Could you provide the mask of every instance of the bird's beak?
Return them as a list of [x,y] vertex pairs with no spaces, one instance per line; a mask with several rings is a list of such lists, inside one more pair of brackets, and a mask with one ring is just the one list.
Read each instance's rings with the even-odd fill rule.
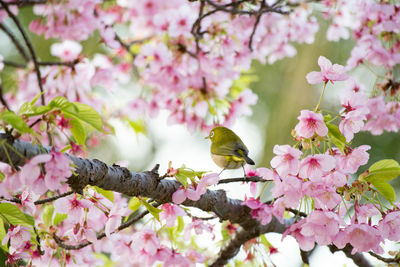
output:
[[211,137],[208,136],[203,139],[209,139]]

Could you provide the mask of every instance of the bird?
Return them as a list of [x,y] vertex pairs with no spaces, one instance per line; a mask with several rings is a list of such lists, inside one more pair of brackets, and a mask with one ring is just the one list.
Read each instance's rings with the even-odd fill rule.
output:
[[221,126],[217,126],[212,129],[209,134],[205,139],[211,139],[211,149],[210,147],[211,156],[216,165],[222,168],[220,174],[226,169],[236,169],[242,167],[246,178],[246,173],[244,169],[245,164],[255,165],[255,163],[248,155],[249,151],[241,139],[231,130],[225,127]]

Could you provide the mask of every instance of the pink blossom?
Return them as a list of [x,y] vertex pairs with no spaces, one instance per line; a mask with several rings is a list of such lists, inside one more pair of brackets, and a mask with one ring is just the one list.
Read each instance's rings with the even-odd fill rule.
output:
[[368,145],[363,145],[356,148],[352,149],[350,153],[349,153],[343,158],[341,162],[342,162],[341,166],[342,170],[351,174],[356,173],[356,172],[360,166],[364,165],[368,162],[369,158],[369,154],[366,152],[372,148]]
[[155,232],[149,229],[145,229],[135,233],[132,238],[132,248],[136,250],[140,250],[142,249],[147,253],[151,255],[155,255],[160,247],[160,241]]
[[68,40],[66,40],[61,43],[56,43],[51,46],[51,50],[50,50],[52,55],[60,58],[63,60],[68,61],[72,61],[76,59],[79,55],[82,50],[82,46],[78,43],[74,41]]
[[300,116],[298,117],[299,121],[295,128],[296,134],[300,137],[306,138],[310,138],[314,136],[316,134],[323,137],[327,135],[328,131],[328,129],[324,122],[322,114],[313,112],[308,110],[302,110]]
[[314,238],[308,236],[304,236],[302,233],[301,234],[303,225],[307,222],[304,219],[294,224],[293,224],[283,233],[282,238],[283,239],[289,234],[295,238],[299,244],[300,248],[303,250],[307,251],[311,250],[314,246]]
[[54,191],[61,187],[61,182],[66,181],[72,174],[70,165],[71,163],[70,159],[63,154],[54,150],[49,154],[52,158],[46,162],[45,165],[46,170],[46,174],[44,178],[45,182],[47,188]]
[[318,72],[314,71],[307,74],[306,78],[309,84],[317,84],[322,82],[326,83],[329,81],[333,83],[335,81],[343,81],[347,79],[348,77],[345,72],[345,68],[341,65],[336,64],[332,65],[332,64],[328,59],[323,56],[320,56],[318,60],[318,64],[321,68],[321,72]]
[[18,249],[23,245],[25,241],[29,241],[31,237],[31,235],[27,227],[19,225],[13,226],[15,225],[10,225],[10,226],[7,233],[4,237],[2,241],[3,246],[7,244],[10,239],[10,244],[14,249]]
[[181,187],[172,195],[172,199],[175,204],[180,204],[184,202],[187,197],[191,200],[196,201],[200,199],[201,195],[203,195],[206,191],[208,186],[217,184],[219,180],[219,175],[215,173],[204,175],[200,180],[195,189],[191,184],[187,188]]
[[173,193],[172,197],[172,201],[176,204],[180,204],[182,203],[188,198],[191,200],[195,201],[199,200],[201,196],[198,192],[197,190],[190,186],[185,189],[183,186]]
[[355,110],[347,113],[343,116],[341,121],[339,125],[339,128],[342,133],[346,139],[347,142],[350,142],[354,137],[354,133],[358,133],[363,127],[364,125],[364,121],[366,118],[365,114],[361,114],[359,110]]
[[207,232],[212,233],[213,229],[213,227],[209,224],[206,223],[199,219],[193,219],[191,223],[186,226],[184,234],[184,238],[186,239],[190,239],[190,234],[193,229],[196,235],[201,235],[205,233],[203,232]]
[[312,181],[308,181],[303,184],[303,189],[306,195],[313,198],[315,202],[315,208],[320,209],[326,210],[330,210],[334,208],[339,204],[340,204],[342,200],[340,195],[336,191],[333,187],[323,181],[317,183]]
[[304,196],[303,193],[302,184],[301,180],[297,177],[290,175],[289,175],[283,179],[282,180],[278,178],[274,181],[275,185],[272,189],[272,195],[276,198],[282,196],[280,199],[282,199],[283,203],[288,207],[290,207],[294,208],[298,206],[300,199]]
[[200,253],[192,249],[190,249],[186,252],[185,256],[187,259],[193,263],[204,263],[205,259],[206,260],[205,256],[204,256]]
[[27,188],[25,188],[22,192],[20,196],[21,201],[21,205],[26,208],[27,212],[31,214],[32,214],[36,211],[36,207],[34,203],[39,197],[38,195],[37,195],[29,189]]
[[178,267],[191,267],[196,265],[194,264],[181,254],[177,252],[174,250],[172,250],[170,254],[168,256],[158,259],[159,260],[163,262],[163,266]]
[[355,206],[355,210],[356,212],[352,218],[352,222],[363,223],[368,223],[370,218],[371,218],[374,216],[380,215],[380,211],[372,204],[369,204],[371,203],[363,205]]
[[105,231],[104,231],[107,237],[109,237],[110,236],[112,232],[116,231],[121,224],[122,220],[122,216],[126,216],[130,214],[130,212],[127,206],[125,199],[119,199],[121,198],[114,200],[114,204],[111,209],[107,217],[107,221],[105,225]]
[[393,241],[397,242],[400,238],[400,233],[399,229],[400,225],[400,211],[393,211],[386,214],[383,219],[379,222],[378,229],[382,235],[383,238]]
[[273,151],[276,155],[271,161],[271,165],[278,173],[281,177],[285,177],[289,174],[293,175],[297,175],[299,170],[300,162],[300,157],[302,152],[288,145],[284,145],[280,146],[275,144]]
[[219,175],[216,173],[212,173],[206,175],[201,178],[199,183],[197,186],[196,190],[199,195],[201,195],[205,193],[208,186],[217,184],[219,181]]
[[269,223],[272,219],[272,207],[263,203],[258,199],[252,198],[248,198],[250,199],[244,200],[241,204],[241,205],[245,205],[252,209],[251,213],[252,217],[260,221],[261,224],[265,225]]
[[181,208],[179,206],[168,203],[161,205],[162,210],[159,215],[161,220],[166,220],[166,226],[168,227],[172,227],[175,225],[176,217],[179,216],[185,216],[186,214],[186,212]]
[[345,228],[344,232],[340,232],[334,241],[334,244],[340,248],[342,248],[346,243],[350,243],[353,247],[352,254],[359,252],[365,252],[371,250],[377,253],[382,253],[384,252],[380,244],[383,240],[379,231],[375,228],[369,225],[361,223],[363,224],[351,224]]
[[336,166],[336,162],[334,158],[332,156],[328,155],[321,154],[318,154],[314,155],[310,155],[305,158],[301,161],[299,175],[302,178],[308,178],[313,181],[319,181],[321,180],[323,175],[330,171]]
[[35,193],[40,195],[44,193],[48,190],[45,185],[44,176],[41,172],[39,164],[44,163],[50,161],[52,157],[51,156],[50,154],[40,154],[42,155],[35,156],[22,167],[20,177],[22,184],[29,186],[32,190]]
[[338,234],[339,230],[339,226],[345,222],[334,212],[326,211],[314,210],[305,218],[305,222],[302,226],[300,231],[302,235],[311,239],[314,239],[317,244],[322,245],[327,245],[331,243],[333,238]]
[[55,212],[58,213],[64,214],[68,214],[68,220],[74,223],[74,222],[78,223],[85,216],[85,212],[84,210],[89,208],[93,206],[93,204],[91,201],[84,199],[79,199],[77,198],[77,194],[74,194],[73,197],[66,197],[58,199],[54,202]]
[[277,176],[277,174],[272,170],[268,168],[261,167],[256,169],[256,174],[265,180],[274,180]]

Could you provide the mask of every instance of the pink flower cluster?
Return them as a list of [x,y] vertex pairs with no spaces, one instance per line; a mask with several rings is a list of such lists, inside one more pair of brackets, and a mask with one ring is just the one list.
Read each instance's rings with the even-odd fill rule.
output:
[[182,186],[172,195],[172,200],[175,204],[179,204],[183,203],[188,197],[191,200],[196,201],[200,199],[201,195],[203,195],[206,191],[208,186],[217,184],[219,180],[219,175],[215,173],[211,173],[206,175],[201,178],[199,183],[187,186],[186,188]]
[[[62,188],[62,182],[64,182],[72,175],[71,168],[71,163],[70,159],[61,153],[54,150],[48,154],[43,154],[36,156],[30,160],[17,172],[8,167],[3,167],[2,171],[7,175],[4,180],[0,182],[0,195],[7,197],[11,196],[9,193],[21,191],[26,187],[30,188],[28,194],[41,195],[50,190],[54,191]],[[46,171],[44,174],[41,170],[40,164],[43,164]],[[26,199],[28,195],[23,198]]]
[[60,38],[64,40],[68,39],[73,40],[78,40],[78,41],[87,39],[101,25],[99,17],[95,13],[97,3],[98,4],[102,2],[98,0],[89,0],[84,2],[84,4],[80,1],[74,0],[72,1],[67,1],[60,3],[47,3],[44,5],[35,5],[33,10],[36,15],[40,16],[40,18],[31,22],[30,26],[30,30],[38,34],[44,34],[46,38]]
[[394,132],[398,132],[400,128],[400,103],[397,101],[390,101],[386,102],[383,96],[379,96],[368,99],[367,106],[371,112],[367,114],[367,121],[363,129],[364,131],[368,131],[375,135],[379,135],[383,133],[383,131]]
[[[129,9],[132,15],[129,20],[133,35],[139,35],[136,29],[145,29],[144,36],[160,36],[167,35],[169,38],[155,38],[142,46],[139,54],[135,60],[135,64],[141,71],[141,80],[144,85],[149,85],[153,87],[151,97],[144,102],[140,100],[140,109],[151,114],[156,114],[159,109],[163,108],[170,111],[169,123],[175,123],[186,124],[190,130],[197,128],[207,131],[215,121],[213,117],[217,117],[220,124],[231,125],[238,116],[251,114],[250,106],[255,104],[257,98],[252,92],[242,85],[238,87],[234,81],[239,78],[240,72],[248,70],[252,59],[256,58],[264,62],[267,56],[270,63],[285,57],[292,56],[297,52],[290,42],[304,42],[311,43],[318,28],[315,18],[311,17],[311,11],[302,7],[297,8],[288,16],[284,16],[274,13],[267,13],[262,16],[253,39],[252,52],[248,47],[249,38],[255,22],[254,18],[249,18],[241,16],[233,18],[225,13],[218,12],[209,16],[199,25],[200,31],[205,33],[197,46],[194,37],[191,33],[193,23],[198,13],[199,3],[179,0],[162,3],[152,0],[136,2],[124,2],[125,7]],[[135,99],[132,105],[137,106]]]
[[400,31],[400,15],[399,4],[395,4],[370,0],[360,1],[354,1],[338,0],[333,6],[331,1],[323,1],[328,10],[325,14],[327,18],[332,17],[334,21],[329,28],[327,36],[328,40],[336,41],[342,38],[346,39],[350,36],[349,30],[353,32],[352,36],[356,38],[357,44],[353,49],[347,63],[347,68],[351,69],[355,67],[363,61],[368,61],[376,65],[382,65],[388,68],[392,68],[396,64],[400,63],[399,44],[398,38],[392,44],[388,45],[383,44],[382,40],[389,39],[392,33],[395,37]]
[[[302,158],[302,152],[287,145],[280,146],[276,145],[274,149],[275,156],[271,161],[271,166],[275,169],[269,171],[268,178],[274,180],[274,186],[272,190],[272,196],[277,200],[269,205],[265,204],[254,198],[247,199],[242,203],[252,209],[252,216],[257,219],[263,224],[269,223],[273,215],[283,222],[284,211],[288,208],[301,209],[311,198],[314,204],[313,210],[304,218],[289,227],[283,237],[289,234],[296,238],[302,249],[309,250],[313,248],[315,243],[321,245],[334,244],[340,248],[349,243],[353,246],[353,253],[358,251],[362,252],[372,250],[378,253],[383,253],[380,243],[389,236],[400,223],[400,217],[395,217],[400,213],[396,209],[387,211],[379,222],[374,225],[371,224],[371,218],[382,214],[371,204],[355,204],[355,213],[352,215],[348,213],[348,208],[354,204],[343,200],[339,188],[349,187],[348,180],[358,169],[362,165],[367,164],[369,157],[367,151],[371,148],[365,145],[352,149],[348,148],[344,155],[338,149],[328,150],[326,154],[314,154]],[[350,222],[344,222],[344,216],[351,216]],[[397,240],[397,233],[389,240]]]

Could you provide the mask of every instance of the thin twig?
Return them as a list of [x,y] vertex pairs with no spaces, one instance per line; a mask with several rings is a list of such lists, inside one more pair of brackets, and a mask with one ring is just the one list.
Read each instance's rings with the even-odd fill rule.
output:
[[19,52],[24,59],[25,61],[29,61],[29,57],[27,54],[27,53],[24,48],[20,42],[15,36],[4,24],[5,23],[0,23],[0,29],[8,36]]
[[9,110],[10,110],[9,106],[5,99],[4,98],[3,89],[1,83],[0,86],[0,102]]
[[367,253],[371,254],[370,255],[376,258],[381,261],[385,262],[386,263],[400,263],[400,258],[386,258],[379,255],[371,251]]
[[28,48],[34,63],[37,78],[39,87],[41,94],[41,99],[42,105],[45,105],[45,100],[43,92],[44,92],[41,75],[36,54],[31,42],[30,41],[26,33],[18,19],[11,11],[8,6],[8,5],[4,0],[0,0],[0,3],[3,7],[11,19],[12,19],[19,30]]
[[218,182],[218,184],[223,184],[235,182],[264,182],[268,181],[266,180],[261,177],[255,176],[251,176],[253,177],[245,177],[231,178],[223,179]]
[[38,4],[45,4],[49,1],[47,0],[21,0],[19,1],[10,2],[6,3],[9,5],[26,6]]
[[12,61],[7,60],[3,60],[4,65],[15,68],[25,68],[27,67],[26,64],[22,63],[20,63]]
[[74,191],[68,191],[68,192],[52,197],[40,200],[34,202],[35,205],[39,205],[49,202],[51,202],[60,198],[70,195],[74,193]]
[[[60,247],[65,249],[68,250],[78,250],[82,248],[92,244],[92,242],[88,241],[82,243],[77,245],[71,245],[65,244],[63,240],[62,240],[55,234],[54,233],[53,237],[56,242]],[[115,231],[110,234],[113,234],[126,228],[127,228],[133,224],[140,220],[148,214],[150,212],[146,210],[139,215],[135,217],[130,219],[126,222],[122,224],[118,227],[116,231]],[[97,240],[99,240],[107,236],[106,235],[103,231],[103,233],[97,235]],[[156,207],[160,206],[159,202],[152,205]]]
[[[35,205],[39,205],[47,203],[72,194],[75,191],[68,191],[68,192],[52,197],[40,200],[34,202]],[[2,199],[9,202],[12,202],[20,204],[22,203],[21,199],[17,198],[15,198],[7,199],[1,196],[0,195],[0,199]]]
[[256,20],[252,30],[252,32],[250,36],[248,47],[249,47],[250,51],[253,51],[252,45],[254,36],[257,28],[259,24],[261,18],[263,14],[263,12],[262,11],[265,5],[265,0],[262,0],[260,8],[257,17],[256,15]]
[[77,63],[79,63],[79,59],[76,59],[76,60],[64,62],[60,61],[48,61],[50,62],[44,61],[38,62],[38,65],[43,66],[66,66],[72,68],[74,68]]

